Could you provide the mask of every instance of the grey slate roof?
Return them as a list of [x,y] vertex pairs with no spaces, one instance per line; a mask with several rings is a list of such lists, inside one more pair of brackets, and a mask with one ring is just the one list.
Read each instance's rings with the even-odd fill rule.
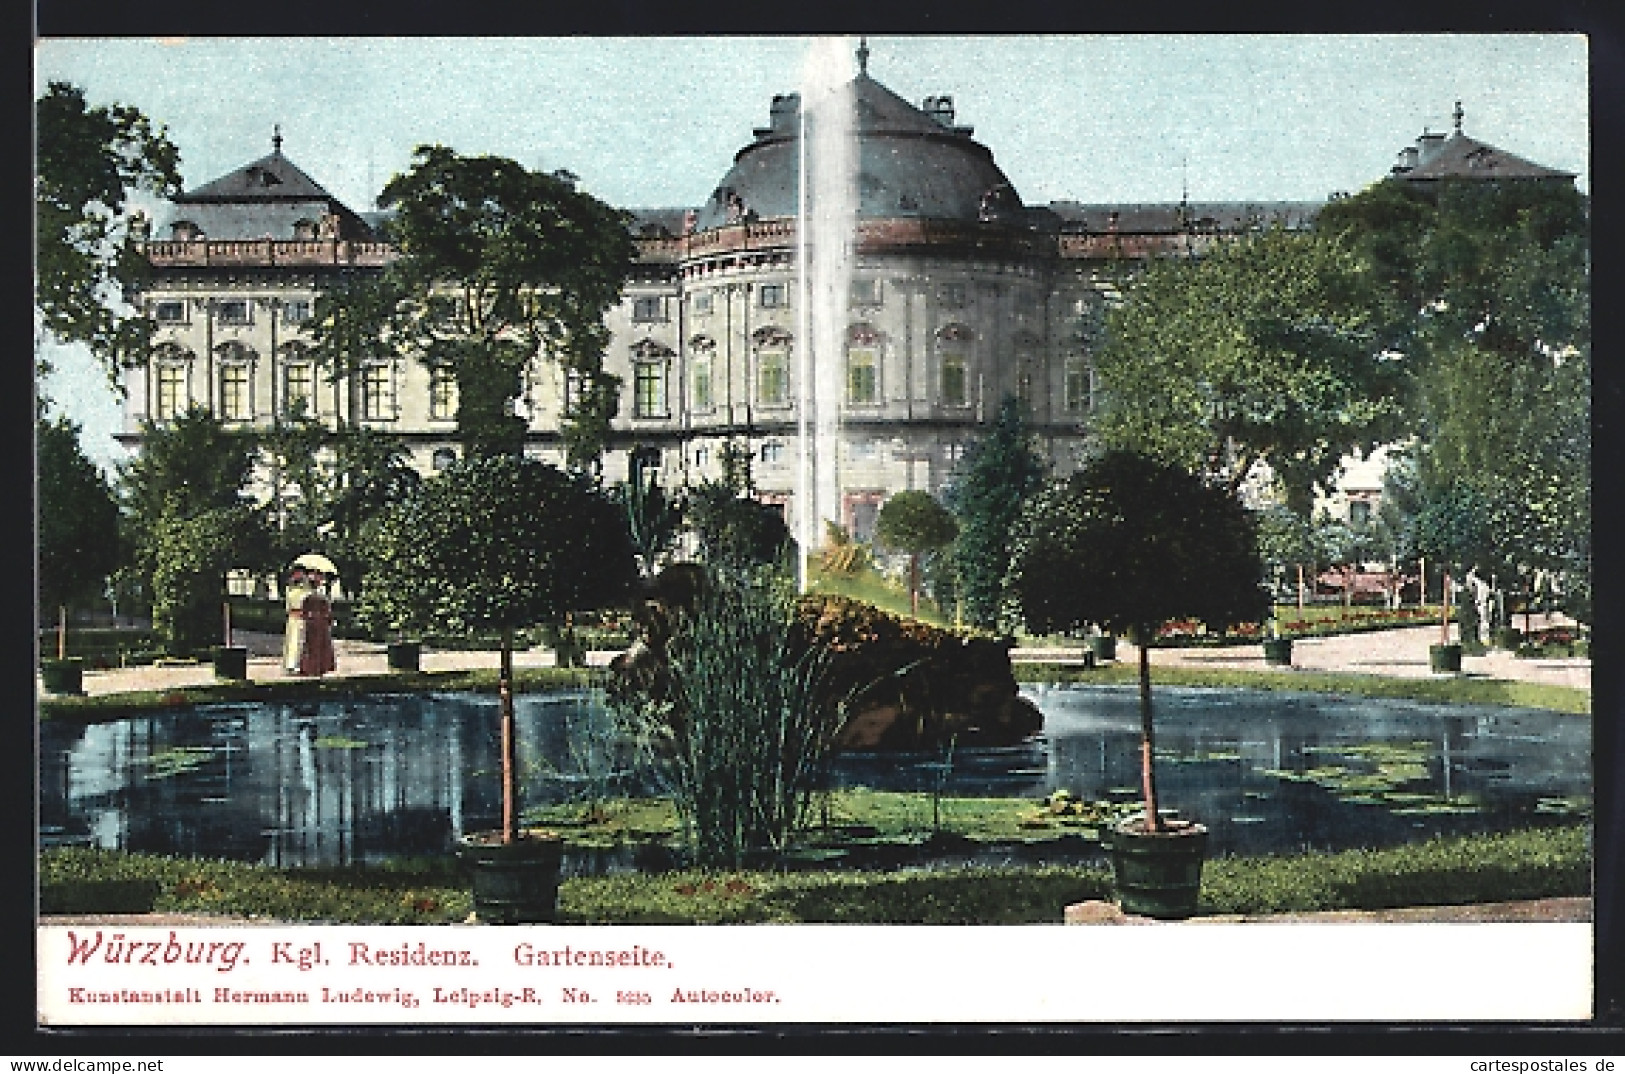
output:
[[[985,195],[997,190],[997,208],[1013,219],[1021,219],[1020,200],[986,147],[970,138],[971,128],[953,125],[951,101],[937,97],[939,112],[930,115],[863,73],[853,78],[858,142],[858,216],[866,218],[918,218],[975,221],[982,217]],[[697,229],[704,230],[730,223],[730,199],[744,211],[761,218],[794,216],[798,207],[799,95],[774,98],[770,127],[756,129],[754,140],[739,151],[731,168],[697,214]]]
[[1411,168],[1395,168],[1395,176],[1408,181],[1426,181],[1458,178],[1491,180],[1496,179],[1575,179],[1574,174],[1546,167],[1465,135],[1458,131],[1443,141],[1427,161]]
[[217,240],[295,239],[295,225],[302,222],[313,223],[329,213],[338,215],[340,238],[366,240],[375,237],[372,227],[284,156],[278,148],[271,153],[174,198],[158,225],[163,230],[181,220],[195,224],[205,238]]

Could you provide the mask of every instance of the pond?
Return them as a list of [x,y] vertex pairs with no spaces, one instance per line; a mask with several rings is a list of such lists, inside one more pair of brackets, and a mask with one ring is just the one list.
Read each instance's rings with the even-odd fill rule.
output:
[[[444,853],[462,832],[494,827],[500,814],[497,701],[488,695],[447,694],[378,696],[308,703],[206,705],[86,725],[54,720],[41,725],[41,842],[260,862],[281,866],[376,863],[393,857]],[[1159,789],[1164,805],[1210,826],[1215,854],[1385,846],[1444,834],[1506,830],[1565,820],[1590,812],[1590,720],[1541,710],[1458,706],[1289,693],[1168,688],[1157,690]],[[1061,789],[1083,800],[1135,800],[1138,795],[1138,708],[1134,687],[1033,687],[1047,725],[1041,735],[1016,747],[842,757],[833,776],[839,785],[1033,799]],[[597,697],[577,691],[515,698],[527,803],[561,802],[582,796],[648,792]]]

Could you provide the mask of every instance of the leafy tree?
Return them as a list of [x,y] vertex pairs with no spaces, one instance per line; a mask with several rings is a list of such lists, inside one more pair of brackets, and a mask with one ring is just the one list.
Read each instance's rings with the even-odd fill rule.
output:
[[1351,244],[1374,266],[1382,287],[1386,345],[1414,369],[1414,408],[1418,419],[1415,476],[1419,496],[1439,504],[1453,503],[1467,486],[1493,525],[1494,547],[1485,553],[1484,571],[1531,586],[1535,573],[1560,573],[1583,605],[1590,578],[1590,303],[1588,202],[1569,182],[1457,181],[1438,184],[1380,183],[1353,197],[1334,201],[1319,215],[1318,229]]
[[154,567],[151,534],[164,514],[194,515],[210,509],[243,506],[247,501],[246,491],[255,464],[257,445],[253,435],[227,428],[207,410],[196,405],[171,422],[143,424],[142,453],[122,466],[120,478],[123,505],[131,530],[132,543],[141,566],[149,575]]
[[[1303,602],[1304,574],[1313,578],[1320,555],[1312,524],[1305,516],[1283,504],[1277,504],[1260,511],[1257,518],[1260,555],[1268,574],[1273,578],[1278,589],[1290,583],[1296,591],[1300,608]],[[1289,583],[1285,576],[1290,572],[1293,576]]]
[[264,462],[271,475],[275,563],[284,565],[301,553],[315,550],[329,555],[340,569],[340,576],[352,593],[363,589],[370,558],[364,530],[368,521],[407,495],[420,481],[398,436],[359,426],[331,430],[300,412],[282,417],[260,436]]
[[[90,106],[82,89],[63,82],[52,82],[36,103],[36,196],[35,306],[45,329],[61,343],[83,343],[114,374],[120,360],[144,358],[150,336],[150,322],[124,305],[143,277],[147,264],[136,252],[124,213],[130,191],[141,190],[166,198],[180,191],[179,155],[162,127],[157,127],[135,107],[121,104]],[[49,371],[41,361],[40,375]]]
[[518,837],[516,762],[512,700],[513,635],[516,628],[537,624],[557,625],[570,612],[601,607],[624,598],[635,578],[636,568],[621,509],[584,477],[515,455],[466,458],[422,483],[402,501],[386,509],[369,527],[373,566],[357,607],[357,619],[374,630],[390,632],[417,631],[463,634],[494,627],[500,631],[500,683],[503,735],[503,839],[509,843]]
[[108,579],[121,564],[118,503],[110,485],[100,469],[82,452],[78,426],[65,418],[36,421],[36,479],[38,492],[37,549],[40,606],[47,608],[82,606],[101,599]]
[[1289,506],[1306,513],[1315,485],[1327,485],[1340,459],[1354,449],[1368,450],[1398,433],[1402,411],[1402,366],[1383,356],[1366,294],[1372,289],[1361,263],[1346,245],[1318,236],[1276,228],[1217,246],[1201,259],[1159,260],[1129,282],[1123,301],[1108,314],[1106,345],[1096,357],[1105,395],[1098,430],[1107,447],[1138,451],[1223,480],[1234,493],[1258,463],[1267,463],[1283,486]]
[[795,544],[780,509],[756,500],[750,451],[729,441],[720,450],[722,478],[706,482],[688,491],[683,508],[684,519],[698,540],[700,559],[714,571],[733,576],[748,574],[759,567],[784,565],[793,556]]
[[1452,575],[1459,578],[1476,569],[1488,574],[1497,560],[1496,533],[1493,504],[1471,483],[1462,482],[1426,489],[1418,511],[1412,518],[1408,542],[1417,553],[1439,563],[1444,573],[1441,642],[1447,643]]
[[1041,486],[1048,466],[1032,447],[1020,401],[1008,396],[1002,403],[991,430],[968,447],[962,466],[945,492],[946,503],[960,527],[952,553],[964,616],[974,625],[990,629],[997,626],[1002,599],[1002,585],[1009,562],[1009,536],[1027,498]]
[[876,521],[876,537],[884,545],[906,552],[910,558],[910,590],[911,612],[917,616],[921,557],[951,545],[958,533],[958,526],[952,514],[928,493],[916,489],[896,493],[882,507]]
[[1162,622],[1191,617],[1216,630],[1263,619],[1270,601],[1260,582],[1262,571],[1254,516],[1223,488],[1209,485],[1178,467],[1127,452],[1109,452],[1065,480],[1053,483],[1027,503],[1015,528],[1008,584],[1014,605],[1029,630],[1041,633],[1078,631],[1091,622],[1114,634],[1129,634],[1138,646],[1142,745],[1142,778],[1148,828],[1161,831],[1152,761],[1154,746],[1149,651]]
[[410,170],[389,180],[378,202],[395,210],[388,232],[401,255],[378,281],[358,282],[317,309],[317,351],[340,370],[381,347],[416,357],[431,369],[448,369],[458,385],[458,432],[470,456],[516,453],[522,448],[526,418],[513,412],[529,368],[542,355],[558,360],[570,384],[565,434],[573,467],[595,467],[613,414],[618,385],[601,367],[609,336],[603,316],[618,301],[635,253],[625,215],[577,189],[568,174],[535,172],[503,157],[460,155],[442,145],[417,148]]
[[155,626],[173,653],[190,654],[214,636],[225,594],[225,573],[232,568],[266,569],[272,565],[273,549],[264,510],[245,494],[256,461],[256,440],[251,435],[228,429],[209,412],[196,406],[170,423],[144,425],[142,453],[123,467],[121,478],[122,503],[138,576],[151,579]]

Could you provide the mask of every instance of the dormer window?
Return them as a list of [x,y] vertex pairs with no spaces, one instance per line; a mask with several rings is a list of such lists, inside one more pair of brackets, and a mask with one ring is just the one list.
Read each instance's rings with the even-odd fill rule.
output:
[[293,227],[294,239],[298,241],[312,241],[317,238],[318,226],[316,221],[306,218],[302,218],[294,223]]
[[179,220],[171,224],[172,241],[195,241],[204,238],[204,234],[196,223],[188,220]]

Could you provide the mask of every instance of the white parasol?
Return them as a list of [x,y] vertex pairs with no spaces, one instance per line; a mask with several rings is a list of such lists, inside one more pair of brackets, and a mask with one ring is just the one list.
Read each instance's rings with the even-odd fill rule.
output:
[[317,553],[308,553],[298,556],[293,562],[293,566],[319,571],[327,575],[334,576],[338,574],[336,567],[330,559]]

